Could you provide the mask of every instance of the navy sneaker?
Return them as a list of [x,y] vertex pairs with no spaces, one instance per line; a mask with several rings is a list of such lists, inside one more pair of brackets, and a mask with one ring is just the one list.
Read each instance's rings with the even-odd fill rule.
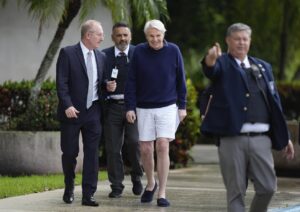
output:
[[152,191],[147,191],[146,188],[147,190],[147,186],[144,191],[144,192],[141,197],[141,202],[143,203],[147,203],[152,201],[153,199],[154,194],[157,188],[157,182],[155,182],[155,185]]
[[165,198],[161,198],[157,199],[157,206],[162,207],[169,207],[170,205],[169,201]]

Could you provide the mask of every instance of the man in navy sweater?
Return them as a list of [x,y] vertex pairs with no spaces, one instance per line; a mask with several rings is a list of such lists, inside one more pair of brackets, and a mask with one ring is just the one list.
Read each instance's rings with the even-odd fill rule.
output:
[[157,20],[152,20],[145,23],[144,32],[148,42],[137,45],[134,52],[130,66],[130,69],[125,90],[125,106],[127,111],[126,115],[127,119],[130,123],[134,123],[137,117],[140,144],[141,158],[143,166],[147,179],[147,185],[141,198],[141,202],[152,202],[154,194],[158,186],[154,176],[154,141],[156,141],[157,165],[157,172],[159,185],[157,205],[161,207],[168,207],[170,204],[166,197],[166,186],[170,163],[169,156],[169,142],[175,139],[175,135],[179,122],[185,118],[186,114],[186,89],[185,74],[182,56],[180,51],[176,44],[165,41],[164,37],[166,29],[161,21]]

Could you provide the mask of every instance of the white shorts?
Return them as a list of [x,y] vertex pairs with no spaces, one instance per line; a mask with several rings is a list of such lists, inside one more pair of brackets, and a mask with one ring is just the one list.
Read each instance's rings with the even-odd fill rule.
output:
[[139,141],[152,141],[158,138],[167,138],[171,141],[175,139],[175,135],[179,122],[178,109],[176,104],[168,106],[159,108],[150,109],[138,108],[136,109],[139,135]]

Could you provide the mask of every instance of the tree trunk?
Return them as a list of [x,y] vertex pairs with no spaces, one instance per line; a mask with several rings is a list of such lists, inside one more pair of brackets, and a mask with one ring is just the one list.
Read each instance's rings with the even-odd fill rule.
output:
[[31,90],[30,97],[28,104],[29,107],[35,105],[35,102],[40,92],[42,84],[44,80],[53,61],[54,57],[57,52],[61,42],[63,39],[66,31],[73,19],[75,18],[79,11],[81,7],[81,0],[70,0],[65,2],[65,8],[64,10],[57,29],[53,39],[51,42],[43,59],[36,76],[34,80],[34,84]]

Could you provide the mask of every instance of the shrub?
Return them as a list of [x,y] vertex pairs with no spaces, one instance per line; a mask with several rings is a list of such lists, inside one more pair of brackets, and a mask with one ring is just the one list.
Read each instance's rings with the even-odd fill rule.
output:
[[[33,86],[32,81],[12,82],[6,82],[2,85],[0,85],[0,117],[2,117],[2,129],[11,130],[49,131],[59,130],[59,124],[56,118],[56,110],[58,101],[56,93],[55,81],[47,80],[43,83],[41,92],[38,98],[37,103],[33,109],[29,111],[27,109],[27,105],[30,93],[30,88]],[[187,90],[188,94],[187,99],[187,116],[183,123],[181,123],[177,132],[175,141],[171,142],[170,149],[171,169],[180,166],[186,166],[190,158],[188,151],[196,142],[199,135],[199,127],[200,123],[199,118],[199,112],[197,108],[197,93],[192,84],[191,80],[187,80]]]
[[9,130],[19,130],[42,131],[51,131],[59,129],[59,124],[56,118],[56,112],[58,100],[57,100],[55,84],[53,81],[47,80],[42,84],[42,89],[37,100],[37,104],[29,111],[27,109],[27,105],[30,93],[30,90],[33,84],[32,81],[11,82],[9,81],[0,86],[0,111],[2,122],[2,129]]
[[182,123],[181,123],[177,132],[175,141],[170,143],[170,152],[171,168],[175,168],[177,166],[186,166],[191,158],[188,152],[194,144],[196,144],[200,134],[199,128],[200,124],[200,118],[199,110],[197,107],[197,98],[198,94],[192,83],[190,79],[187,79],[187,116]]
[[299,111],[300,99],[299,97],[300,93],[300,81],[296,81],[294,82],[279,82],[277,83],[278,91],[280,95],[282,105],[283,109],[285,115],[288,120],[299,120],[300,116],[300,109]]

